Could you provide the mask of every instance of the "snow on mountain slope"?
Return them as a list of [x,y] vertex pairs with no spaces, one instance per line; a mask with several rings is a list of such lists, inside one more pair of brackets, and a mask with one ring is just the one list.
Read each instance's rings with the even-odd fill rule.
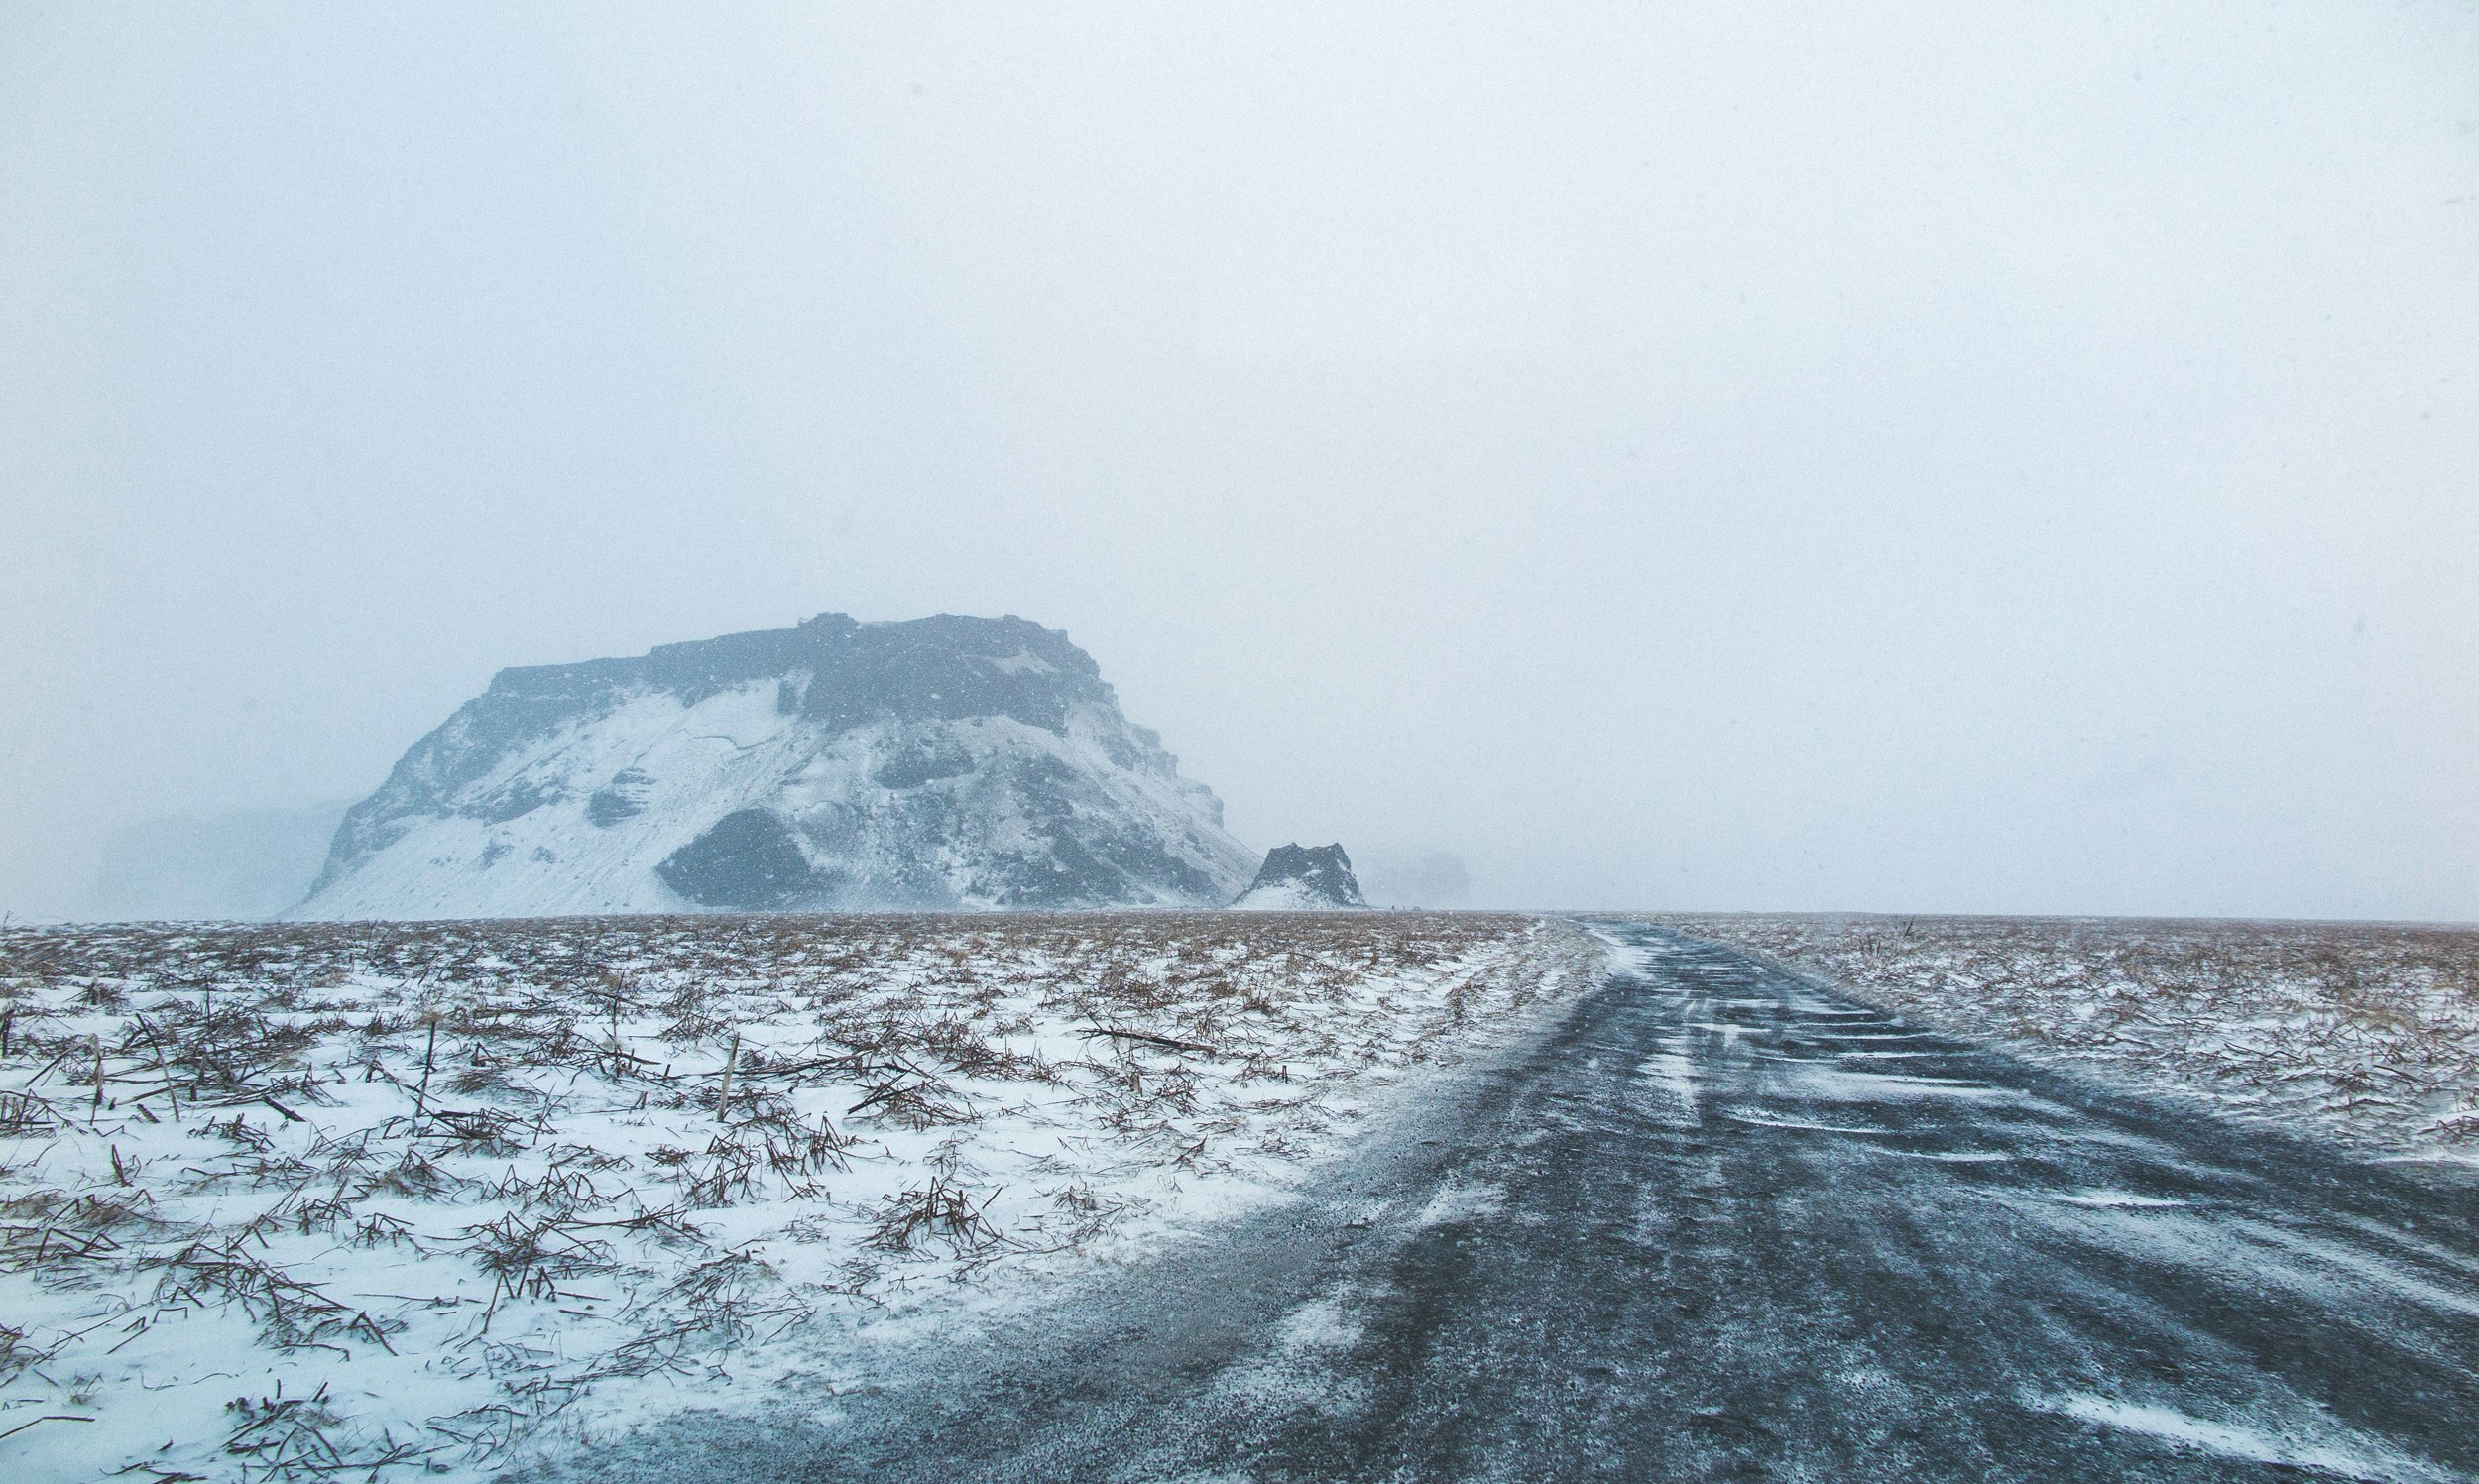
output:
[[1247,890],[1231,904],[1236,910],[1318,911],[1367,906],[1348,856],[1340,843],[1311,849],[1295,844],[1275,848],[1269,854]]
[[1204,785],[1183,778],[1153,733],[1127,723],[1094,662],[1062,634],[1019,619],[936,618],[879,625],[825,614],[792,628],[661,647],[643,657],[510,670],[406,754],[384,787],[347,814],[320,879],[295,917],[429,918],[688,910],[1056,907],[1219,903],[1248,880],[1249,856],[1221,827],[1221,805]]

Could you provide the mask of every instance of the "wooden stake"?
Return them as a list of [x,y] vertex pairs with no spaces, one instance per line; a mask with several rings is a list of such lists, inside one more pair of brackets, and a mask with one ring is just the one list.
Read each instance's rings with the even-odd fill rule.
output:
[[731,1095],[733,1076],[741,1044],[741,1035],[735,1032],[731,1048],[723,1074],[717,1112],[717,1122],[723,1122]]
[[157,1037],[152,1027],[142,1017],[138,1023],[145,1036],[161,1081],[164,1093],[176,1124],[181,1122],[177,1087],[174,1083],[161,1040]]
[[431,1077],[436,1038],[437,1020],[434,1013],[429,1019],[428,1033],[421,1079],[417,1088],[414,1127],[417,1131],[419,1121],[425,1116],[427,1087]]

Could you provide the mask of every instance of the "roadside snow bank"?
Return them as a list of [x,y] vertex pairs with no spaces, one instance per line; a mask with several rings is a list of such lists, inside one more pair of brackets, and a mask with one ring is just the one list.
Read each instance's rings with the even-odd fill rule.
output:
[[1515,1034],[1598,980],[1598,946],[1572,925],[1511,916],[1364,913],[571,919],[524,922],[12,930],[0,944],[0,1464],[11,1479],[297,1477],[404,1467],[475,1478],[531,1448],[576,1442],[680,1407],[750,1403],[873,1323],[957,1313],[943,1281],[1068,1270],[1274,1195],[1310,1160],[1337,1151],[1387,1085]]
[[2479,1164],[2479,929],[2372,924],[2138,920],[1658,915],[1647,921],[1763,955],[1931,1026],[2100,1074],[2151,1090],[2201,1095],[2221,1109],[2337,1136],[2372,1150]]

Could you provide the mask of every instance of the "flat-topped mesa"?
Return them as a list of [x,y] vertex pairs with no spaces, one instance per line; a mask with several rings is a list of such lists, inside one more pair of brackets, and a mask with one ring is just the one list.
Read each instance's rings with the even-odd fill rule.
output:
[[1127,721],[1095,662],[1063,633],[1019,618],[937,617],[872,625],[826,613],[790,628],[660,646],[644,656],[509,669],[407,753],[384,785],[347,815],[316,887],[294,915],[313,917],[518,916],[630,911],[1197,905],[1224,901],[1246,877],[1246,852],[1222,829],[1222,805],[1203,784],[1183,778],[1156,735]]
[[1261,910],[1321,910],[1367,907],[1345,851],[1340,844],[1311,848],[1290,844],[1270,851],[1249,888],[1231,904],[1234,908]]

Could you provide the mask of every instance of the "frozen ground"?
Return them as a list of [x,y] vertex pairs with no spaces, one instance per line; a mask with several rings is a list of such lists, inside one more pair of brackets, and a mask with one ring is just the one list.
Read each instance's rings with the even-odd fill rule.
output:
[[12,1480],[319,1476],[401,1467],[469,1477],[688,1407],[728,1414],[788,1390],[831,1386],[883,1335],[914,1345],[968,1314],[1280,1198],[1312,1163],[1346,1148],[1367,1112],[1424,1070],[1518,1036],[1599,981],[1599,951],[1579,928],[1519,916],[1140,914],[1038,917],[805,917],[15,930],[0,942],[0,1466]]
[[2233,1124],[1944,1037],[1735,952],[1637,924],[1609,924],[1616,972],[1536,1038],[1432,1081],[1417,1117],[1388,1118],[1283,1206],[1246,1217],[1047,1308],[997,1314],[863,1388],[789,1388],[760,1414],[675,1417],[531,1477],[534,1484],[1403,1484],[1407,1481],[1883,1481],[1887,1484],[2269,1484],[2479,1480],[2479,1180],[2351,1159],[2330,1144]]
[[1762,955],[1930,1026],[2153,1091],[2202,1097],[2219,1110],[2340,1137],[2363,1149],[2461,1163],[2479,1163],[2479,928],[2273,922],[1664,914],[1652,922]]

